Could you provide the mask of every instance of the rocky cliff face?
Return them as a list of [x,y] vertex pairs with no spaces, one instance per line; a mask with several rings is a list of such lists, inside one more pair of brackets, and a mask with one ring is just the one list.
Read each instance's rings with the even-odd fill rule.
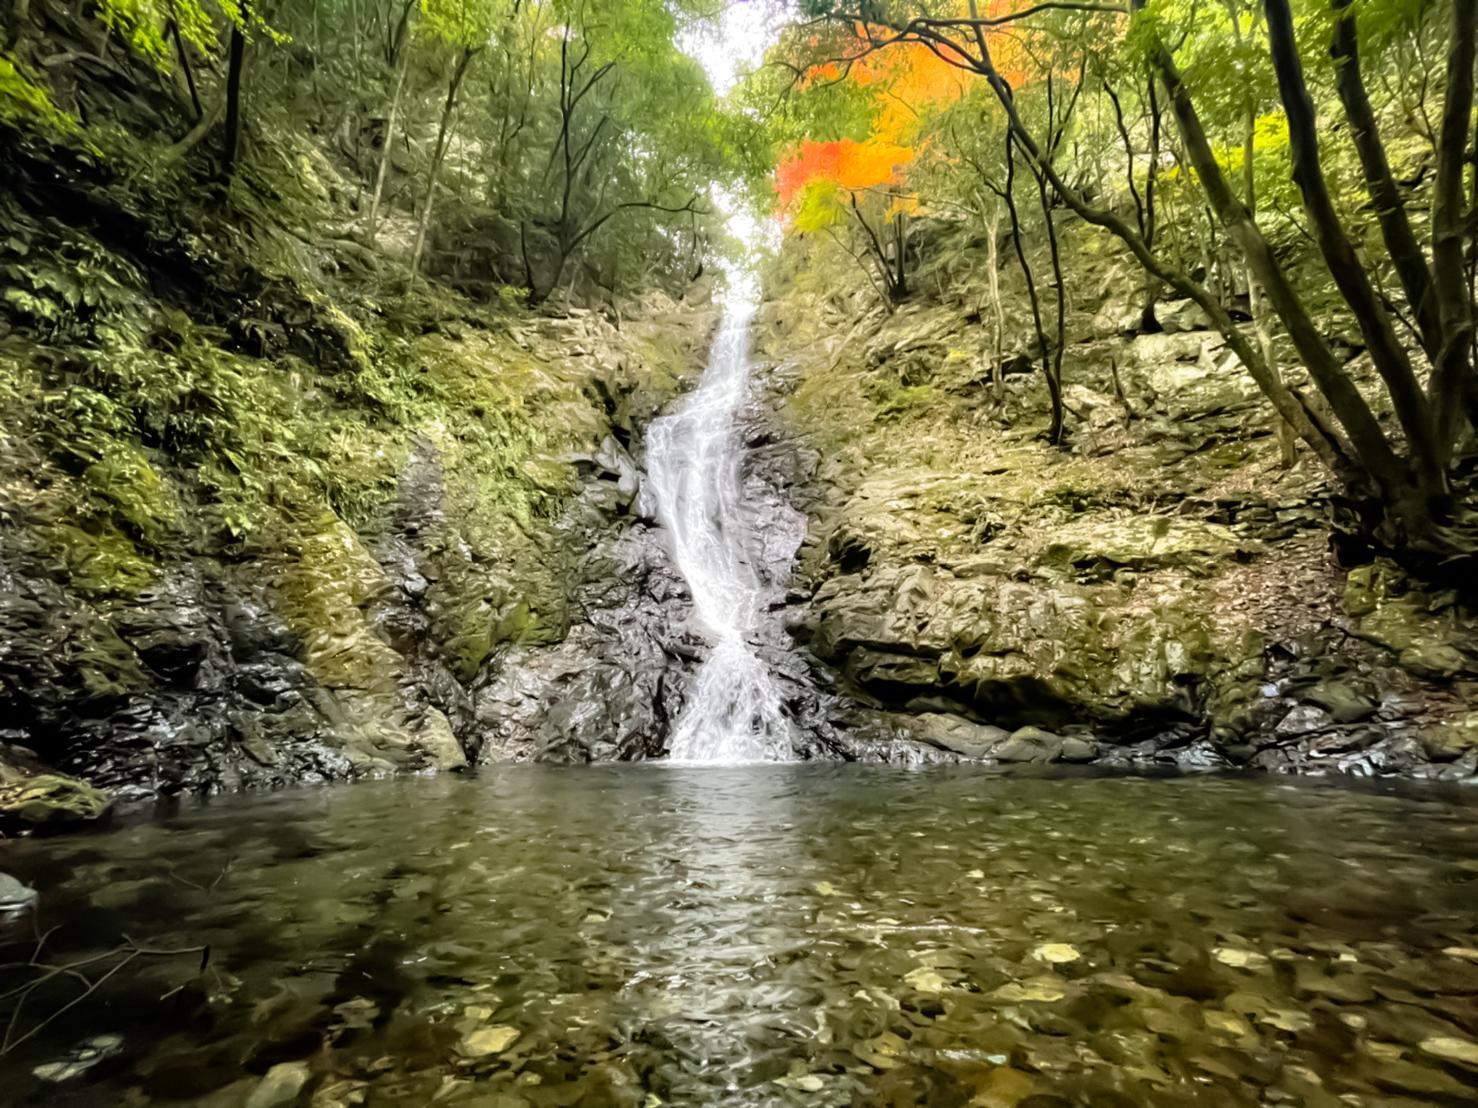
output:
[[[113,796],[142,798],[451,768],[515,758],[573,762],[659,756],[704,643],[688,627],[689,600],[642,494],[642,430],[700,369],[714,310],[657,296],[615,318],[576,310],[543,317],[400,289],[380,301],[342,279],[269,269],[141,217],[120,242],[107,189],[64,209],[28,180],[12,181],[1,264],[14,287],[0,319],[0,811],[12,826],[98,816]],[[777,582],[790,570],[794,510],[809,517],[793,584],[776,595],[789,630],[756,644],[781,679],[800,757],[1345,771],[1468,779],[1478,770],[1478,626],[1455,596],[1425,589],[1356,545],[1332,543],[1337,504],[1317,470],[1280,467],[1268,415],[1251,385],[1186,305],[1160,305],[1161,333],[1137,334],[1138,310],[1110,307],[1125,277],[1109,274],[1091,309],[1076,313],[1065,363],[1070,434],[1065,448],[1047,446],[1041,382],[1024,350],[1009,350],[998,375],[962,296],[939,295],[885,316],[846,292],[781,288],[757,323],[758,392],[745,420],[748,498],[771,542],[762,571]]]
[[1282,469],[1267,409],[1242,371],[1186,304],[1160,304],[1161,333],[1135,333],[1140,313],[1126,298],[1134,284],[1121,272],[1072,320],[1064,367],[1070,431],[1064,449],[1046,445],[1046,399],[1028,351],[1008,349],[1002,381],[994,379],[985,324],[966,321],[972,289],[915,302],[888,316],[860,300],[793,287],[768,307],[757,340],[776,365],[770,383],[779,435],[795,444],[794,496],[812,522],[793,594],[792,632],[854,704],[846,726],[860,756],[904,759],[939,755],[1009,763],[1096,762],[1100,764],[1472,778],[1478,768],[1478,716],[1470,711],[1478,669],[1478,625],[1453,594],[1425,590],[1384,560],[1333,542],[1331,491],[1308,462]]
[[[680,304],[658,294],[616,319],[578,309],[535,317],[515,307],[489,310],[413,290],[377,303],[343,281],[261,271],[247,254],[189,253],[201,240],[160,223],[137,230],[160,241],[125,252],[104,224],[110,193],[100,190],[93,210],[60,209],[22,180],[5,210],[4,267],[15,285],[0,322],[0,731],[0,817],[19,825],[99,815],[111,797],[141,798],[453,768],[496,757],[639,757],[660,747],[668,657],[644,629],[667,621],[660,607],[680,596],[637,503],[642,428],[700,367],[713,314],[705,299]],[[191,288],[178,288],[181,264],[191,266]]]

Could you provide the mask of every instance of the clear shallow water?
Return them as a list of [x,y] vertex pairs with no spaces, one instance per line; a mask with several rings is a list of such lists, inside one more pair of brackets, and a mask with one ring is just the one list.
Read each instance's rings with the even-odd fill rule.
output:
[[[197,976],[194,957],[137,960],[0,1064],[0,1104],[247,1104],[269,1070],[303,1081],[297,1103],[319,1105],[1021,1105],[1464,1104],[1478,1096],[1478,1065],[1461,1062],[1478,1029],[1478,833],[1471,800],[1450,795],[1379,793],[1257,779],[998,778],[976,769],[782,766],[700,770],[654,765],[573,769],[512,766],[473,779],[427,778],[224,800],[94,836],[8,844],[5,868],[42,888],[49,962],[102,953],[124,935],[159,948],[211,943],[211,968]],[[100,1035],[106,1057],[62,1084],[32,1076]],[[19,1028],[76,994],[60,987],[31,996]]]

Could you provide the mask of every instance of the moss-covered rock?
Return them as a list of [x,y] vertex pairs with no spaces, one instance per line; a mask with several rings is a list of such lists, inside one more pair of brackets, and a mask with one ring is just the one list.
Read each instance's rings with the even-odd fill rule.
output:
[[[47,194],[0,206],[0,270],[17,292],[0,305],[0,711],[0,739],[35,751],[39,761],[137,797],[462,766],[483,744],[472,695],[512,648],[554,649],[577,619],[590,549],[633,523],[634,480],[607,470],[636,471],[626,446],[696,365],[712,306],[653,298],[620,321],[573,309],[562,319],[470,304],[433,287],[381,305],[370,288],[329,278],[340,266],[284,246],[274,226],[222,229],[215,210],[186,208],[173,226],[123,185],[94,182],[88,203],[49,209]],[[595,521],[570,529],[574,504],[600,501]],[[38,157],[12,167],[25,189],[26,173],[57,170]]]
[[25,831],[94,822],[104,817],[111,808],[111,801],[103,792],[77,779],[53,773],[30,774],[0,765],[0,829]]
[[[855,729],[968,757],[1000,758],[970,735],[989,725],[1088,729],[1072,757],[1204,768],[1243,764],[1284,771],[1425,772],[1423,750],[1459,775],[1475,771],[1460,688],[1478,659],[1472,616],[1452,597],[1425,591],[1384,562],[1343,570],[1328,554],[1329,488],[1313,466],[1280,469],[1271,418],[1253,383],[1186,304],[1164,305],[1165,330],[1141,335],[1138,304],[1110,305],[1124,278],[1104,275],[1104,303],[1078,303],[1067,324],[1074,340],[1063,356],[1068,436],[1059,448],[1046,443],[1047,394],[1028,357],[1010,351],[1000,367],[990,366],[988,328],[972,321],[991,292],[973,281],[917,298],[893,313],[864,313],[828,284],[848,281],[792,243],[771,276],[780,295],[759,318],[759,348],[781,363],[772,390],[781,434],[813,457],[795,492],[811,518],[790,626],[857,702]],[[1070,229],[1063,236],[1079,289],[1101,261]],[[1008,315],[1025,302],[1003,270]]]

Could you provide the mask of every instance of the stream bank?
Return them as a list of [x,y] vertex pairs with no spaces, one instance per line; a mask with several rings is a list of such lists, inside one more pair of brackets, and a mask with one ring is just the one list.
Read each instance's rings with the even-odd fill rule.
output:
[[997,374],[977,286],[942,286],[885,314],[861,282],[820,267],[801,244],[791,244],[771,273],[772,298],[755,329],[772,416],[755,438],[774,443],[771,470],[810,522],[791,596],[790,629],[823,675],[834,675],[856,756],[902,760],[941,757],[1013,764],[1076,763],[1123,767],[1397,775],[1464,782],[1478,773],[1478,620],[1453,592],[1427,588],[1338,531],[1340,504],[1310,461],[1282,469],[1268,411],[1255,386],[1189,303],[1160,303],[1161,331],[1142,334],[1134,274],[1071,236],[1068,242],[1093,293],[1073,305],[1063,361],[1069,437],[1061,449],[1045,443],[1048,408],[1020,294],[1006,297],[1008,343]]

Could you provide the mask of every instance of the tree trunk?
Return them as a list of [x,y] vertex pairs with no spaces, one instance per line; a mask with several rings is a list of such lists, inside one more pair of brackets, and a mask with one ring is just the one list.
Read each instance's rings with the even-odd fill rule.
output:
[[896,300],[901,300],[907,297],[909,290],[907,276],[907,246],[906,215],[900,211],[894,215],[894,264],[893,293]]
[[868,252],[878,273],[878,287],[884,301],[885,308],[891,313],[896,305],[904,298],[896,284],[893,268],[882,240],[864,216],[857,201],[856,194],[852,193],[850,197],[850,211],[865,235],[868,246]]
[[1434,363],[1442,344],[1438,311],[1426,258],[1415,236],[1403,200],[1388,161],[1360,69],[1356,21],[1350,0],[1331,0],[1336,17],[1330,51],[1335,63],[1336,85],[1385,244],[1398,275],[1429,358]]
[[[1254,332],[1263,357],[1271,374],[1281,379],[1267,319],[1267,312],[1260,287],[1251,269],[1247,267],[1245,277],[1248,285],[1250,310]],[[1250,213],[1256,213],[1255,150],[1255,108],[1249,104],[1244,120],[1243,164],[1244,182],[1244,201]],[[1297,461],[1296,438],[1292,428],[1282,416],[1274,412],[1274,431],[1279,444],[1280,460],[1284,468],[1291,468]]]
[[1005,320],[999,280],[999,267],[997,238],[999,231],[999,210],[993,206],[987,221],[987,240],[988,286],[992,304],[994,325],[992,339],[992,380],[997,401],[1002,397],[1004,383],[1003,349],[1005,328]]
[[1444,463],[1450,458],[1461,423],[1463,401],[1470,393],[1472,366],[1470,359],[1473,306],[1467,295],[1463,252],[1466,220],[1463,181],[1474,89],[1475,33],[1478,29],[1478,0],[1454,0],[1453,30],[1448,55],[1446,98],[1442,115],[1432,205],[1432,252],[1434,285],[1442,334],[1442,345],[1434,363],[1431,386],[1436,451]]
[[1052,410],[1052,422],[1048,437],[1054,432],[1059,436],[1061,431],[1061,396],[1053,376],[1052,355],[1043,325],[1040,301],[1034,275],[1025,252],[1019,213],[1014,196],[1015,164],[1015,138],[1009,130],[1006,136],[1006,157],[1007,173],[1003,194],[1011,226],[1013,246],[1022,272],[1028,296],[1044,380],[1047,386]]
[[[1249,87],[1244,90],[1242,163],[1243,177],[1243,201],[1249,213],[1255,218],[1257,206],[1255,131],[1258,105],[1253,90]],[[1282,377],[1273,344],[1264,298],[1256,277],[1244,261],[1244,279],[1247,285],[1254,335],[1270,373],[1281,381]],[[1297,437],[1288,422],[1275,412],[1273,419],[1273,430],[1279,446],[1280,462],[1285,469],[1294,466],[1297,460]],[[1233,36],[1239,50],[1245,45],[1241,25],[1242,8],[1239,0],[1225,0]],[[1255,0],[1250,4],[1251,24],[1247,32],[1254,38],[1257,32],[1258,8]]]
[[[241,101],[246,42],[242,28],[233,22],[230,39],[228,70],[226,86],[226,108],[224,150],[221,166],[221,179],[228,184],[234,175],[241,141],[242,119]],[[241,7],[241,19],[247,19],[248,6],[244,2]]]
[[[1407,439],[1408,449],[1423,491],[1434,500],[1447,493],[1445,468],[1434,450],[1430,408],[1394,327],[1347,235],[1330,196],[1321,166],[1316,111],[1303,77],[1288,0],[1265,0],[1272,57],[1289,128],[1293,174],[1328,271],[1357,321],[1375,367],[1383,379]],[[1458,279],[1461,287],[1461,251],[1459,247]]]
[[[1147,248],[1154,249],[1158,227],[1157,219],[1156,192],[1161,152],[1162,114],[1153,74],[1147,74],[1147,95],[1150,111],[1150,130],[1151,138],[1145,188],[1145,224],[1141,232]],[[1147,333],[1154,333],[1162,330],[1156,316],[1155,309],[1161,289],[1160,283],[1152,279],[1147,286],[1145,302],[1141,315],[1141,329]]]
[[1061,377],[1062,358],[1065,346],[1065,286],[1058,239],[1045,178],[1040,172],[1035,177],[1049,245],[1049,254],[1053,275],[1056,306],[1056,340],[1052,352],[1051,368],[1047,378],[1051,415],[1048,439],[1051,444],[1060,445],[1063,436],[1064,416]]
[[410,51],[408,47],[401,51],[397,66],[396,78],[387,120],[380,159],[366,222],[366,235],[369,246],[374,246],[378,228],[379,211],[382,201],[394,144],[395,130],[401,107]]
[[203,117],[204,113],[193,71],[184,42],[180,34],[177,20],[171,20],[169,27],[170,33],[176,48],[177,59],[186,82],[187,89],[197,122]]
[[450,79],[432,158],[428,169],[425,193],[410,266],[413,278],[418,271],[433,208],[437,181],[450,139],[453,115],[456,109],[458,92],[472,60],[478,51],[476,47],[465,47]]

